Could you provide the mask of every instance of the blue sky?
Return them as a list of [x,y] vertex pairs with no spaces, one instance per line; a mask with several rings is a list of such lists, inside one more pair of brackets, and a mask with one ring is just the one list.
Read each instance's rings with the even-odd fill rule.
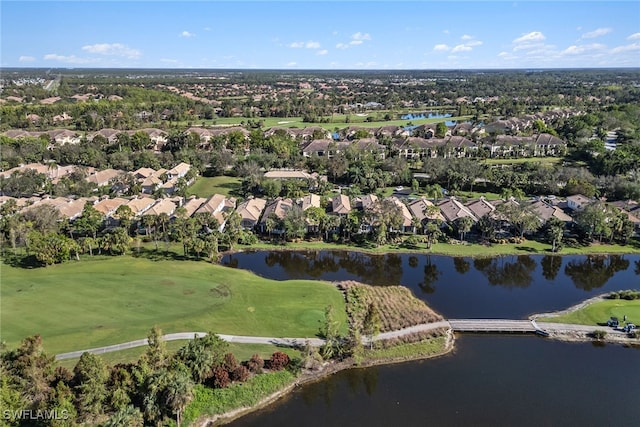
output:
[[2,1],[0,5],[1,23],[0,65],[4,67],[62,67],[85,68],[123,67],[156,68],[311,69],[426,69],[640,67],[640,4],[637,0],[604,2],[600,1],[394,1],[195,1],[191,2],[153,1]]

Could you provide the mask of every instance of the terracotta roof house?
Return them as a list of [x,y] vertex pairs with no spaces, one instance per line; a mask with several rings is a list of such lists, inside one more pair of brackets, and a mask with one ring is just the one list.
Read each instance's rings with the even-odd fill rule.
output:
[[110,216],[116,211],[119,206],[127,204],[129,202],[127,199],[119,198],[106,198],[101,200],[94,204],[94,208],[104,215],[106,217]]
[[305,211],[311,207],[315,207],[320,208],[321,206],[321,199],[319,195],[315,194],[309,194],[305,196],[301,200],[300,204],[303,211]]
[[178,178],[184,177],[187,174],[191,167],[189,164],[182,162],[170,170],[166,172],[169,179]]
[[341,194],[332,198],[331,207],[331,213],[337,215],[348,215],[351,211],[351,205],[349,197],[345,195]]
[[177,207],[175,203],[169,199],[161,199],[150,208],[143,213],[142,216],[154,215],[158,215],[162,213],[165,213],[170,216],[174,213]]
[[208,200],[205,198],[200,198],[196,196],[192,196],[186,199],[184,203],[181,207],[185,209],[185,217],[190,217]]
[[156,203],[155,199],[148,197],[140,197],[132,199],[126,204],[131,210],[136,217],[144,213]]
[[348,142],[342,141],[335,142],[335,141],[328,139],[319,139],[312,141],[302,148],[302,152],[303,156],[308,157],[315,155],[322,157],[326,157],[331,158],[336,154],[344,150],[349,144]]
[[152,175],[156,172],[155,170],[151,168],[147,168],[143,167],[144,168],[140,168],[133,172],[134,177],[138,179],[144,179]]
[[376,194],[369,194],[360,196],[354,200],[354,206],[362,210],[370,210],[375,209],[376,205],[379,200]]
[[84,207],[87,202],[93,202],[93,199],[89,198],[78,198],[80,199],[70,200],[66,204],[58,206],[58,210],[60,214],[67,218],[68,220],[72,221],[80,217],[83,211]]
[[566,199],[568,208],[574,211],[581,211],[586,205],[590,204],[593,200],[581,194],[569,196]]
[[415,233],[415,227],[413,223],[413,217],[406,204],[402,202],[397,196],[392,196],[384,199],[390,201],[396,205],[400,209],[402,217],[402,229],[397,231],[408,233]]
[[[440,220],[444,221],[444,218],[440,212],[439,208],[435,206],[432,202],[423,197],[410,203],[408,207],[413,216],[419,219],[423,223],[429,220]],[[428,215],[425,213],[428,207],[431,207],[434,206],[435,214],[431,215]]]
[[194,213],[207,213],[211,214],[222,211],[225,206],[225,196],[220,194],[214,194],[205,201]]
[[266,200],[259,198],[252,198],[241,203],[237,208],[236,212],[240,215],[241,219],[241,224],[243,228],[248,229],[253,229],[258,223],[261,215],[265,208],[266,204]]
[[112,169],[107,169],[100,171],[98,171],[86,177],[85,179],[87,182],[94,183],[99,187],[110,185],[111,180],[125,173],[124,171]]
[[[269,217],[274,216],[279,219],[283,219],[286,215],[288,211],[292,209],[295,204],[292,199],[288,198],[284,199],[280,197],[276,198],[278,199],[273,200],[270,204],[266,205],[259,223],[262,232],[266,232],[266,222]],[[272,233],[279,234],[283,234],[285,230],[283,229],[275,229],[270,232]]]
[[81,139],[80,135],[70,130],[64,129],[53,130],[48,132],[49,135],[52,142],[54,142],[59,145],[72,144],[76,144],[80,143]]
[[483,196],[480,199],[466,203],[465,205],[467,209],[471,211],[474,216],[478,219],[492,213],[495,209],[495,206],[491,203],[487,201]]
[[563,212],[560,208],[551,205],[541,200],[539,200],[534,202],[529,205],[529,209],[536,215],[542,224],[546,223],[550,219],[554,217],[566,223],[572,222],[572,217]]
[[444,219],[448,222],[452,222],[460,218],[468,216],[472,218],[475,223],[478,220],[475,216],[469,209],[456,199],[453,197],[442,201],[437,205],[440,209],[440,211]]
[[373,154],[380,159],[384,161],[386,154],[386,147],[383,145],[378,143],[375,138],[365,138],[361,139],[355,140],[349,146],[354,147],[360,152],[367,152]]
[[113,143],[116,142],[117,138],[118,135],[124,131],[108,128],[104,128],[100,130],[91,134],[90,139],[92,139],[99,135],[100,136],[104,137],[109,143]]

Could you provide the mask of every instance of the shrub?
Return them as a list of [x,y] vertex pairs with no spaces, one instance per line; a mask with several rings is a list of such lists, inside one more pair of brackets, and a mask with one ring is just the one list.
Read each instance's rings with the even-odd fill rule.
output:
[[603,340],[605,337],[607,333],[606,331],[602,330],[596,330],[591,333],[592,338],[596,339],[597,340]]
[[250,359],[250,360],[246,362],[246,366],[250,372],[255,374],[260,373],[261,373],[264,366],[264,361],[258,354],[254,354]]
[[227,387],[230,383],[230,379],[229,374],[225,368],[221,366],[219,366],[215,368],[214,367],[211,379],[213,384],[213,388],[223,388]]
[[231,373],[231,379],[234,381],[245,382],[248,378],[250,374],[249,370],[244,366],[240,365],[238,365]]
[[282,352],[274,352],[271,357],[271,358],[268,362],[267,368],[271,370],[278,371],[283,369],[287,367],[290,362],[290,359],[288,355]]
[[236,369],[239,365],[238,361],[234,354],[232,353],[226,353],[223,360],[222,365],[223,368],[227,370],[228,373],[230,373]]

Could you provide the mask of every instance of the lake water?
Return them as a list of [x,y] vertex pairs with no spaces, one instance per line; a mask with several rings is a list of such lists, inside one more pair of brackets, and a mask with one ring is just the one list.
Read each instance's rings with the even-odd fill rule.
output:
[[[430,360],[344,371],[316,383],[305,385],[269,407],[235,421],[233,426],[516,426],[640,426],[640,368],[640,349],[614,345],[596,346],[591,343],[563,343],[534,336],[506,335],[463,335],[457,335],[456,348],[452,354]],[[640,255],[586,257],[510,256],[482,259],[406,254],[377,256],[341,251],[289,252],[261,251],[224,256],[223,264],[251,270],[263,276],[281,280],[303,278],[330,280],[356,280],[375,285],[403,284],[447,318],[523,318],[533,313],[562,309],[595,295],[614,290],[640,288]]]

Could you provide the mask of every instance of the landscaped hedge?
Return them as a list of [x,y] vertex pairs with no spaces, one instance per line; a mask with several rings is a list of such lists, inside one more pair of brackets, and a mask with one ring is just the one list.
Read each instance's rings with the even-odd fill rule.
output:
[[640,299],[640,291],[638,290],[621,290],[623,291],[618,291],[612,292],[609,294],[607,298],[612,299],[618,299],[633,300]]

